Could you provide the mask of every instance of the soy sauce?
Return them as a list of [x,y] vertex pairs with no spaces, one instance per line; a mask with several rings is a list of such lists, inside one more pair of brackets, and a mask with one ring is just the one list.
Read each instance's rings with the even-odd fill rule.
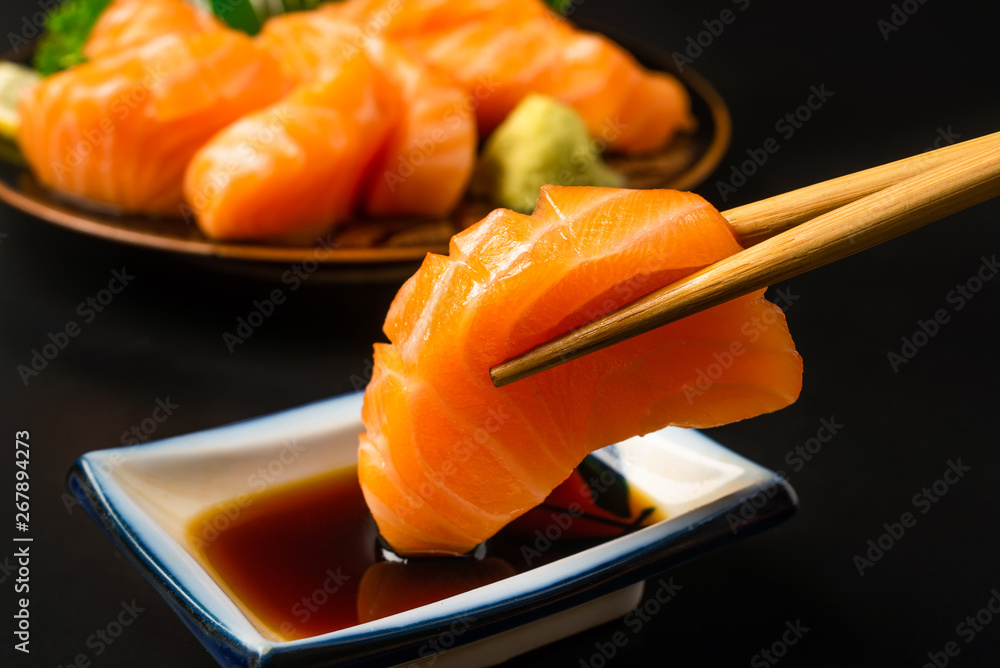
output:
[[607,468],[589,458],[568,481],[555,490],[546,502],[509,525],[486,543],[479,556],[423,558],[403,562],[387,561],[379,544],[378,531],[363,499],[355,468],[268,490],[245,499],[242,505],[227,504],[196,519],[188,528],[189,539],[199,560],[261,631],[277,640],[293,640],[330,632],[437,601],[554,561],[662,519],[649,501]]

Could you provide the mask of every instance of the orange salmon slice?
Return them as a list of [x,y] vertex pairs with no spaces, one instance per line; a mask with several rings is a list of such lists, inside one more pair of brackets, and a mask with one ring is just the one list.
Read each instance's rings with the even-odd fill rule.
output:
[[120,53],[125,50],[141,46],[164,35],[182,35],[208,33],[223,30],[223,26],[213,15],[182,0],[114,0],[105,9],[91,30],[84,45],[83,52],[86,58],[91,60]]
[[351,218],[372,164],[384,144],[401,111],[398,93],[361,51],[334,70],[311,82],[300,84],[290,95],[272,106],[246,116],[218,134],[196,153],[185,175],[184,194],[203,232],[211,238],[226,240],[266,239],[309,244],[337,223]]
[[23,123],[18,140],[32,169],[42,183],[71,197],[127,211],[170,216],[181,216],[183,174],[192,156],[211,136],[245,114],[273,103],[289,88],[276,61],[247,36],[235,31],[223,30],[202,34],[166,35],[147,44],[83,64],[44,79],[21,96],[18,110]]
[[477,140],[475,114],[467,95],[445,76],[432,70],[391,42],[367,34],[362,27],[343,18],[343,12],[318,11],[288,14],[267,21],[259,38],[260,43],[281,61],[288,76],[296,76],[305,83],[339,68],[343,62],[363,51],[370,61],[394,86],[400,97],[401,111],[384,147],[371,168],[371,178],[363,185],[362,211],[371,216],[399,216],[440,217],[448,215],[456,206],[464,193],[475,164]]
[[499,389],[492,386],[488,370],[493,365],[615,309],[741,249],[727,221],[703,199],[689,192],[545,186],[532,216],[499,209],[453,239],[448,257],[431,254],[396,296],[384,325],[390,344],[378,344],[373,378],[365,393],[359,474],[362,488],[382,534],[400,554],[464,554],[542,500],[593,450],[668,426],[711,427],[773,411],[793,403],[801,388],[802,365],[780,310],[756,292]]

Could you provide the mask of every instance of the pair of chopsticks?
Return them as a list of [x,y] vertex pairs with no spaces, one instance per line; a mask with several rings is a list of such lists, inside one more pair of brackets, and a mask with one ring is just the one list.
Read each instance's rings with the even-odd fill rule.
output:
[[839,260],[991,198],[1000,195],[1000,132],[820,183],[722,212],[747,248],[564,335],[491,368],[490,374],[495,386],[500,387],[773,284]]

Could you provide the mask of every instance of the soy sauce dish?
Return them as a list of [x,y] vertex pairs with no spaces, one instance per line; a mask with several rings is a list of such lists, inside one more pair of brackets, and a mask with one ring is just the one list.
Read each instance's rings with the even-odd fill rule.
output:
[[489,666],[629,613],[644,601],[643,581],[679,563],[779,523],[796,512],[796,493],[782,477],[733,453],[698,432],[670,428],[597,451],[543,504],[465,557],[401,560],[382,544],[359,491],[355,471],[362,395],[351,394],[254,420],[145,445],[97,451],[81,456],[69,474],[68,485],[93,519],[151,583],[222,666]]

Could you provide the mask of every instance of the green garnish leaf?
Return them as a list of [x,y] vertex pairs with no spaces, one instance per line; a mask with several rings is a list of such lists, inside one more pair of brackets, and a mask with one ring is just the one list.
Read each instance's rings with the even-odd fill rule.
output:
[[242,30],[252,35],[256,35],[261,30],[262,22],[250,0],[211,0],[211,6],[214,13],[227,24],[234,28]]
[[322,0],[282,0],[282,5],[286,13],[290,12],[311,10],[316,8]]
[[244,31],[252,35],[257,34],[266,20],[272,16],[284,13],[314,9],[325,0],[281,0],[279,7],[267,0],[210,0],[212,12],[230,26]]
[[[47,18],[44,30],[35,50],[33,66],[41,75],[47,76],[86,61],[82,49],[94,25],[111,0],[67,0],[64,4],[51,12]],[[213,13],[230,26],[254,35],[259,32],[264,22],[272,14],[271,4],[265,0],[188,0],[195,4],[210,5]],[[313,9],[327,0],[281,0],[281,7],[287,12]],[[572,7],[577,0],[546,0],[557,12],[564,13]]]
[[110,0],[67,0],[64,4],[56,9],[48,16],[43,33],[36,48],[33,63],[36,70],[44,76],[49,75],[85,61],[82,51],[83,46],[92,28]]
[[576,0],[547,0],[548,4],[556,11],[565,15],[570,8],[575,4]]

